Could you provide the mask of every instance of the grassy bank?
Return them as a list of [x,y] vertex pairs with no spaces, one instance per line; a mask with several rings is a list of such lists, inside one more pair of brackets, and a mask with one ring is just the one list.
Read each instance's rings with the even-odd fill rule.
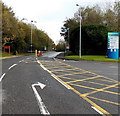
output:
[[120,58],[119,60],[115,59],[111,59],[107,58],[107,56],[93,55],[85,55],[81,56],[81,59],[80,57],[75,55],[76,56],[65,56],[65,58],[74,59],[80,60],[78,59],[86,60],[99,61],[107,61],[120,62]]

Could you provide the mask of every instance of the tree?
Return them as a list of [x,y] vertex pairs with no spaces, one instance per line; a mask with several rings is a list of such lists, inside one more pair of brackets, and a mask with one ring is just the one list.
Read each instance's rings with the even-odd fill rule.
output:
[[28,52],[30,50],[31,40],[31,25],[32,27],[32,31],[33,29],[32,33],[33,41],[32,45],[33,43],[33,50],[38,49],[45,50],[42,48],[50,46],[48,47],[52,48],[54,45],[54,43],[50,37],[43,31],[39,29],[34,25],[23,23],[23,22],[18,20],[15,16],[15,13],[13,12],[11,7],[8,8],[4,3],[0,3],[2,4],[2,14],[0,11],[0,17],[1,15],[3,16],[2,21],[2,35],[3,33],[2,40],[2,44],[3,46],[7,45],[11,46],[11,51],[13,52],[18,51],[19,53],[24,52]]
[[[81,11],[82,21],[82,48],[83,46],[82,51],[83,49],[82,53],[85,54],[96,54],[93,48],[94,45],[95,49],[96,50],[97,50],[99,54],[105,54],[106,52],[107,51],[103,51],[107,49],[106,47],[107,43],[106,44],[107,38],[107,33],[112,31],[115,32],[120,32],[120,22],[119,24],[120,18],[120,11],[119,13],[120,7],[120,2],[117,2],[112,5],[108,5],[111,7],[106,7],[108,8],[104,10],[103,11],[99,5],[96,5],[92,7],[80,7],[78,11],[75,14],[73,18],[70,18],[65,21],[63,26],[61,30],[61,37],[62,35],[67,43],[68,43],[68,34],[70,37],[70,45],[71,51],[72,51],[76,54],[78,54],[79,44],[79,24],[80,18],[79,13],[80,15],[79,11]],[[70,23],[71,20],[75,22],[74,23]],[[69,26],[69,35],[67,29]],[[86,44],[84,43],[85,41],[86,43]],[[84,42],[83,40],[84,37]],[[101,49],[100,47],[101,45]],[[91,46],[91,50],[90,48]]]
[[56,47],[56,51],[65,51],[65,41],[64,40],[60,40]]
[[[108,30],[106,26],[102,25],[85,25],[83,26],[82,27],[82,36],[81,40],[82,44],[82,54],[86,55],[95,54],[93,55],[98,54],[96,55],[102,54],[102,55],[106,54],[107,48],[107,34]],[[79,27],[77,28],[73,31],[71,32],[70,39],[70,52],[71,50],[74,54],[78,54],[79,52]]]

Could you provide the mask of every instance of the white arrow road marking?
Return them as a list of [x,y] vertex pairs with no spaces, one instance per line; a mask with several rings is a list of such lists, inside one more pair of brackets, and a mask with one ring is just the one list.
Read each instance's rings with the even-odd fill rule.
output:
[[18,64],[13,64],[13,65],[9,67],[9,70],[15,66]]
[[35,86],[40,86],[42,90],[46,85],[43,84],[39,82],[35,84],[32,84],[32,88],[34,92],[36,99],[37,99],[40,110],[41,114],[46,115],[50,115],[50,114],[47,109],[43,102],[43,101],[36,89]]
[[41,90],[42,88],[43,90],[46,85],[42,83],[38,82],[37,83],[32,85],[36,86],[40,86]]
[[5,72],[1,77],[0,79],[0,83],[6,74]]
[[39,85],[41,89],[45,89],[44,88],[46,85],[39,82],[38,81],[38,85]]

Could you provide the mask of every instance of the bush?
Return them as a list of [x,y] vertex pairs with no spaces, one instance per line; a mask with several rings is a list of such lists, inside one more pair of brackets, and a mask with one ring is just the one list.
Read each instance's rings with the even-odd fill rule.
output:
[[[102,25],[85,25],[81,27],[81,40],[82,54],[87,55],[105,55],[107,50],[107,36],[108,30],[106,26]],[[74,54],[78,55],[79,51],[79,27],[77,28],[71,32],[70,37],[70,49]]]

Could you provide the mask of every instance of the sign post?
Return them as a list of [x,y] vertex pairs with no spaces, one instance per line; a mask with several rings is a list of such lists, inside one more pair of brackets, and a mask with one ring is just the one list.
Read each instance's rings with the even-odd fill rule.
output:
[[108,58],[115,59],[119,59],[119,33],[117,32],[109,32],[108,35]]

